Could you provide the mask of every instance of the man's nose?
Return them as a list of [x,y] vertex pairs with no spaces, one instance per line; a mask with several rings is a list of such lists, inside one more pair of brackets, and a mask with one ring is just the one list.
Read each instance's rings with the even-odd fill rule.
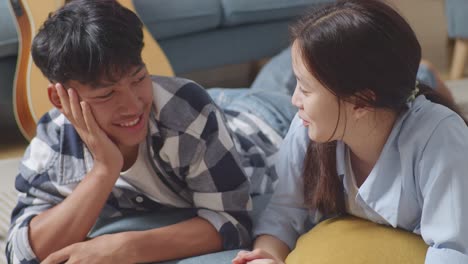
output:
[[141,111],[141,107],[142,103],[140,96],[133,90],[129,88],[130,89],[125,89],[125,92],[121,93],[120,98],[120,102],[119,104],[121,109],[123,109],[125,113],[132,114],[138,113]]

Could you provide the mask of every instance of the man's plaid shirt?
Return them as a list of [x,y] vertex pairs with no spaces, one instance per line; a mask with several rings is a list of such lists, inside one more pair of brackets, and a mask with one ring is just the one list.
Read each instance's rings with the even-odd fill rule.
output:
[[[249,193],[256,193],[268,191],[276,177],[273,171],[273,158],[281,141],[272,129],[259,119],[249,114],[228,111],[224,112],[217,107],[203,88],[194,83],[184,79],[161,77],[153,77],[154,100],[147,140],[148,149],[155,175],[183,200],[197,210],[198,215],[209,221],[218,231],[223,239],[224,249],[231,249],[248,246],[250,242],[251,222],[246,212],[252,208]],[[28,228],[30,220],[35,216],[59,203],[71,194],[93,165],[93,158],[71,124],[58,110],[54,109],[42,117],[37,128],[37,135],[31,142],[23,158],[16,181],[16,187],[20,193],[18,204],[13,211],[6,252],[9,263],[38,263],[37,259],[31,248],[28,237]],[[162,206],[126,183],[119,177],[98,219],[123,216],[136,211],[149,212]]]

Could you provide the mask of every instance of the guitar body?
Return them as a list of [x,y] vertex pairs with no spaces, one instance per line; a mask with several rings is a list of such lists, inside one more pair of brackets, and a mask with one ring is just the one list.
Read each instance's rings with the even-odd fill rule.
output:
[[[18,58],[13,91],[13,105],[16,122],[20,130],[24,137],[30,140],[34,137],[37,123],[41,116],[53,107],[48,98],[47,89],[49,82],[42,74],[40,70],[34,65],[30,50],[33,39],[39,29],[50,13],[62,6],[66,0],[10,0],[10,9],[16,19],[19,42]],[[159,46],[154,40],[146,28],[143,29],[145,45],[142,52],[142,57],[145,62],[149,72],[153,74],[168,76],[173,76],[174,74],[167,58]],[[132,1],[130,0],[119,1],[122,5],[135,12]]]
[[[33,1],[20,1],[10,0],[11,7],[16,21],[19,42],[18,57],[13,92],[13,108],[16,121],[20,130],[25,137],[30,140],[34,136],[37,119],[52,107],[47,94],[48,81],[34,64],[30,53],[30,49],[33,38],[41,24],[47,17],[50,12],[63,5],[64,1]],[[35,89],[31,89],[33,85]]]

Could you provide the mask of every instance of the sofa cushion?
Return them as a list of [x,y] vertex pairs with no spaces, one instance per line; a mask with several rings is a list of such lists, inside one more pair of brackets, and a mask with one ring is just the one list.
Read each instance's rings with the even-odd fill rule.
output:
[[176,75],[193,71],[218,67],[223,65],[243,63],[271,56],[279,52],[288,46],[289,42],[288,33],[288,21],[281,20],[270,23],[260,23],[247,26],[229,27],[222,30],[214,30],[158,41],[161,47],[164,51],[173,68]]
[[461,38],[468,39],[468,26],[467,28],[468,19],[467,15],[468,11],[468,1],[464,0],[446,0],[445,3],[446,9],[445,7],[446,14],[448,34],[450,38]]
[[223,9],[224,16],[223,25],[231,26],[248,23],[264,22],[274,20],[287,19],[295,17],[302,14],[306,10],[315,6],[322,4],[334,2],[335,0],[271,0],[221,0]]
[[158,0],[133,0],[134,5],[137,12],[154,37],[159,40],[195,32],[204,31],[218,27],[221,20],[221,5],[219,0]]
[[403,230],[385,226],[374,223],[358,218],[349,216],[327,220],[317,225],[310,231],[300,237],[295,248],[286,259],[286,263],[299,264],[308,264],[312,263],[329,264],[339,263],[354,264],[372,264],[376,263],[385,264],[403,263],[408,264],[424,263],[425,256],[427,252],[428,247],[420,236]]
[[[13,86],[16,68],[17,59],[16,55],[10,55],[12,56],[4,57],[0,56],[0,121],[0,127],[4,128],[8,128],[8,134],[11,135],[15,133],[11,131],[16,131],[17,125],[16,121],[14,117],[13,98]],[[4,131],[1,132],[4,139],[5,137]],[[0,44],[0,53],[3,48]],[[0,158],[3,158],[1,154],[0,153]],[[0,149],[4,150],[3,149],[3,145]],[[0,172],[4,173],[1,169]],[[9,142],[8,140],[3,142]],[[2,175],[0,173],[0,178]]]
[[9,9],[8,5],[9,1],[0,1],[0,59],[7,56],[16,55],[18,51],[18,40],[16,32],[16,26],[15,28],[13,17]]

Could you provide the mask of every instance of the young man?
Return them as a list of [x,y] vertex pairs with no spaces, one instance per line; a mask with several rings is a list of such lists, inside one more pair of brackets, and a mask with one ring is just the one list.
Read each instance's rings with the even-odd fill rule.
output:
[[[18,203],[13,212],[6,253],[10,263],[62,263],[66,261],[84,263],[131,263],[154,262],[187,257],[216,251],[246,247],[250,244],[251,223],[247,213],[251,206],[249,192],[265,192],[275,178],[272,159],[295,111],[290,102],[290,93],[260,91],[251,93],[244,90],[230,92],[213,89],[212,95],[227,108],[223,113],[205,91],[195,83],[182,79],[150,76],[141,57],[142,41],[142,24],[136,15],[112,0],[74,0],[49,17],[34,40],[32,50],[35,63],[52,83],[48,88],[48,96],[55,107],[39,121],[36,135],[25,153],[15,187],[21,192]],[[175,208],[182,208],[183,217],[159,228],[145,228],[136,224],[126,229],[96,232],[96,226],[106,227],[114,219],[123,219],[146,214],[171,217]]]
[[[276,175],[273,169],[274,157],[296,111],[290,100],[296,82],[291,67],[290,51],[286,50],[266,65],[250,89],[212,89],[207,92],[196,84],[184,79],[150,76],[141,58],[142,40],[141,23],[137,16],[113,0],[74,0],[53,14],[45,23],[33,42],[33,59],[52,84],[48,89],[49,98],[55,107],[39,121],[37,132],[24,156],[15,185],[21,194],[13,214],[6,252],[9,263],[62,263],[67,261],[85,263],[131,263],[154,262],[188,257],[221,250],[247,247],[250,243],[250,221],[247,212],[252,207],[249,193],[263,193],[271,190]],[[231,251],[230,255],[221,257],[212,254],[193,263],[227,263],[237,253]]]

